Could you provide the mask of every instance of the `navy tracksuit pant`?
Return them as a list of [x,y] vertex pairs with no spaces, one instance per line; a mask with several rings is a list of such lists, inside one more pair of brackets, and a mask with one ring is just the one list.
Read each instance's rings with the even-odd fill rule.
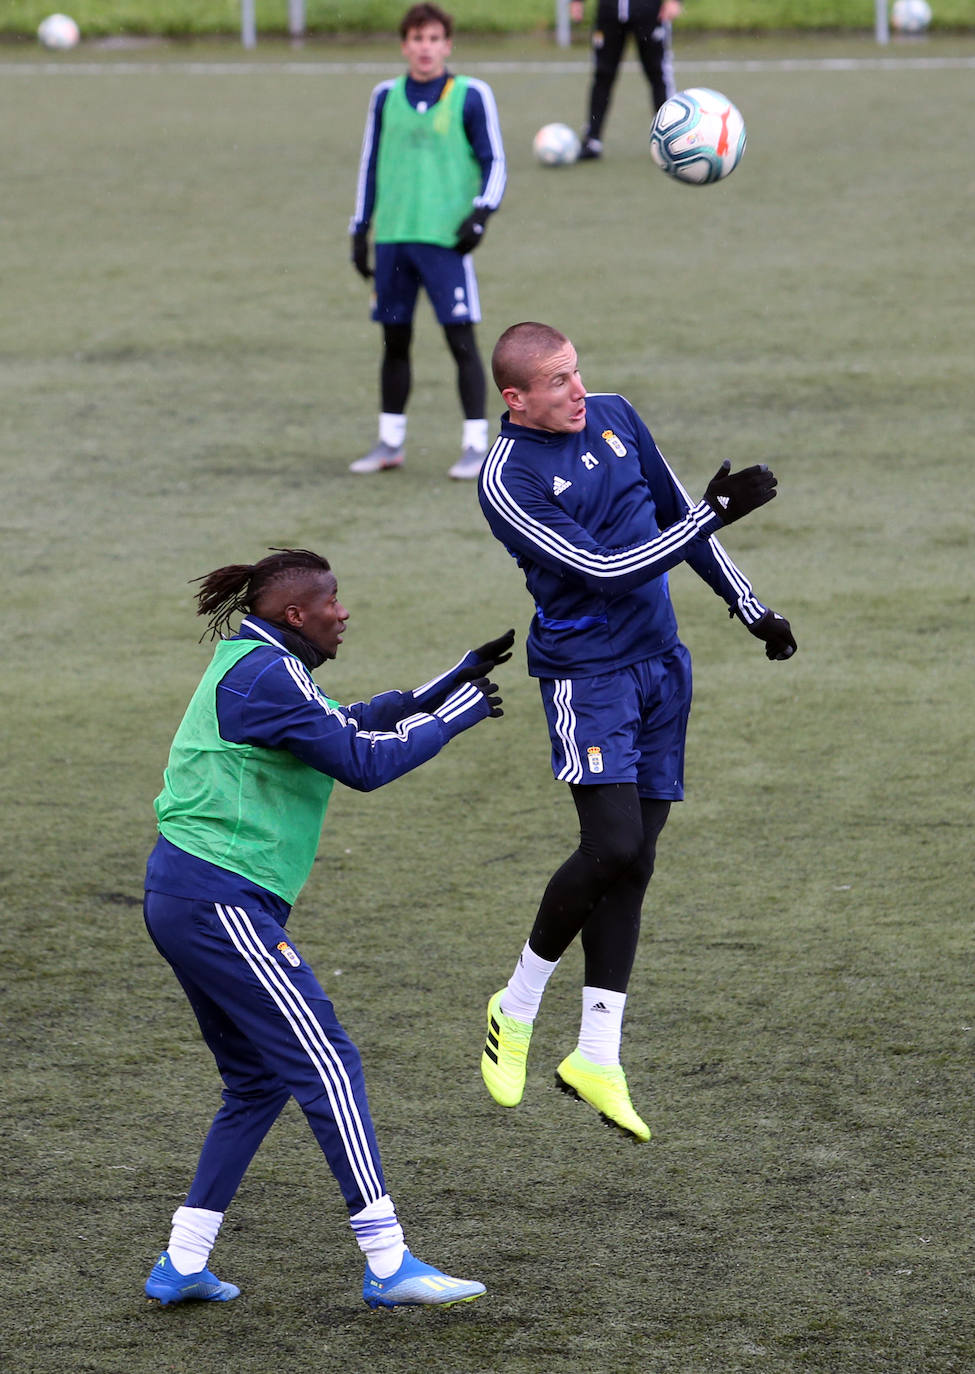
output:
[[277,917],[253,902],[246,906],[183,899],[149,890],[145,902],[145,919],[151,938],[172,967],[189,1000],[223,1079],[223,1102],[210,1127],[185,1206],[225,1212],[255,1152],[291,1095],[297,1100],[324,1153],[352,1215],[383,1196],[386,1188],[367,1100],[360,1054],[338,1021],[331,1002],[313,972],[294,947]]

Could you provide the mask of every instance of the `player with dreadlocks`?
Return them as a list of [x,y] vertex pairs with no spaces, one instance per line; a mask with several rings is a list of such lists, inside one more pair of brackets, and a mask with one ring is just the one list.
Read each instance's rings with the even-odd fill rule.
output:
[[[200,578],[197,604],[219,642],[175,735],[156,808],[160,836],[147,864],[145,918],[150,935],[185,991],[223,1080],[223,1100],[204,1143],[190,1191],[173,1216],[170,1238],[145,1284],[146,1295],[168,1305],[186,1300],[229,1301],[240,1289],[219,1279],[206,1267],[225,1213],[255,1152],[290,1097],[299,1103],[345,1198],[354,1236],[366,1260],[363,1297],[370,1306],[441,1305],[471,1300],[485,1291],[482,1284],[445,1275],[410,1254],[384,1179],[358,1051],[336,1018],[332,1003],[285,930],[290,910],[310,872],[334,780],[367,792],[431,760],[458,733],[502,712],[500,694],[488,674],[509,658],[514,631],[469,652],[453,667],[412,692],[387,691],[367,702],[343,708],[322,693],[310,673],[336,654],[349,618],[327,559],[304,549],[276,549],[257,563],[222,567]],[[237,613],[244,614],[236,633],[229,633]]]

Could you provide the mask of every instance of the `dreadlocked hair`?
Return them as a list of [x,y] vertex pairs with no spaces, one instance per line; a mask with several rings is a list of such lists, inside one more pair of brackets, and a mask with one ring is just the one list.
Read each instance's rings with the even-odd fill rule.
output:
[[327,559],[307,549],[272,548],[271,553],[254,564],[227,565],[192,580],[201,584],[196,596],[198,615],[208,617],[209,638],[214,639],[229,633],[231,619],[237,614],[250,612],[264,593],[277,582],[287,580],[304,571],[327,572],[331,570]]

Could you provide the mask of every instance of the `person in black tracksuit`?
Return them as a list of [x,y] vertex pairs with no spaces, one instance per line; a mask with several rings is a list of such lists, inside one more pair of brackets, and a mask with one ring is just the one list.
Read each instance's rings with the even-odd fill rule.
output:
[[[682,11],[681,0],[598,0],[592,39],[594,66],[589,102],[588,124],[582,136],[581,160],[595,159],[602,155],[602,129],[609,107],[611,95],[628,37],[632,32],[643,69],[650,87],[654,112],[675,92],[671,44],[671,23]],[[571,16],[577,23],[583,19],[584,0],[572,0]]]

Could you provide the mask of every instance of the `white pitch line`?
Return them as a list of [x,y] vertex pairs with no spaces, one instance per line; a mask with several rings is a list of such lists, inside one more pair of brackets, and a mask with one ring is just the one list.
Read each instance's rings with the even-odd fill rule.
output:
[[[33,62],[0,62],[0,76],[133,76],[174,74],[194,76],[243,76],[281,74],[304,76],[364,75],[381,76],[389,73],[391,62],[264,61],[204,62],[54,61]],[[674,63],[677,72],[857,72],[877,69],[895,72],[975,69],[975,55],[965,57],[719,59]],[[507,61],[464,62],[464,71],[489,74],[574,75],[591,71],[589,61]],[[637,61],[623,62],[623,71],[640,71]]]

